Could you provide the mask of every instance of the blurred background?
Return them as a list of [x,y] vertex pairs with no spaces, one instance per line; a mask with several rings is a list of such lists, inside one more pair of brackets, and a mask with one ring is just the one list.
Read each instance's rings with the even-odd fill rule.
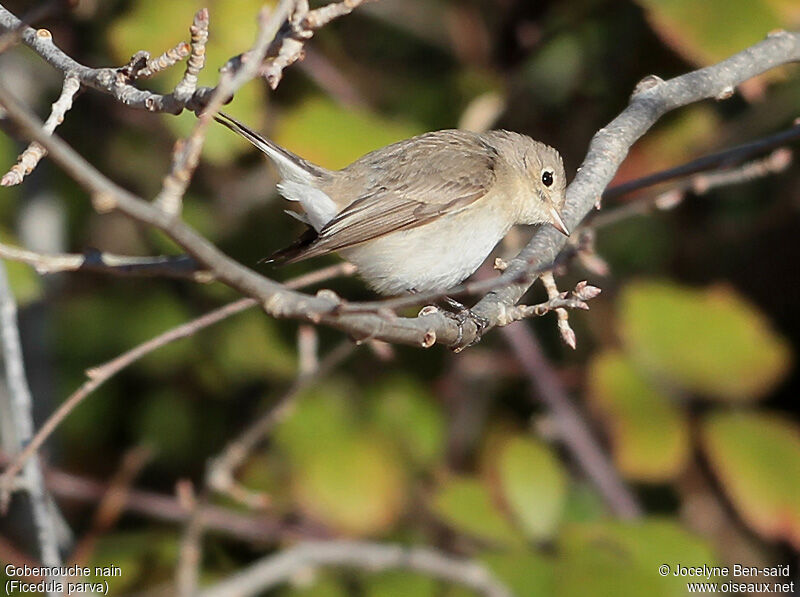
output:
[[[684,595],[685,580],[657,575],[658,564],[789,565],[796,581],[800,540],[800,435],[796,360],[800,337],[800,169],[793,165],[774,175],[702,192],[686,191],[672,209],[628,214],[596,226],[596,255],[572,262],[558,283],[565,290],[584,278],[604,290],[588,311],[570,315],[579,343],[575,352],[560,344],[554,315],[515,324],[531,331],[537,369],[553,373],[556,387],[574,401],[645,514],[634,521],[615,516],[569,450],[528,375],[531,365],[499,329],[462,353],[364,344],[296,399],[295,407],[236,473],[241,485],[270,503],[247,507],[228,496],[211,498],[222,518],[208,525],[203,543],[202,582],[224,578],[253,560],[305,537],[352,537],[432,546],[484,562],[519,595]],[[321,29],[274,93],[258,80],[243,88],[225,110],[309,160],[333,169],[387,143],[433,129],[487,126],[521,131],[560,149],[571,178],[593,134],[623,109],[637,81],[652,73],[666,79],[715,62],[759,41],[768,31],[800,24],[800,4],[790,0],[441,0],[379,0]],[[170,594],[185,514],[175,487],[202,486],[207,461],[286,394],[299,373],[298,344],[317,343],[323,359],[344,337],[329,329],[312,330],[250,310],[151,354],[103,386],[69,416],[46,448],[52,492],[71,530],[74,562],[121,565],[124,574],[110,581],[112,594]],[[38,424],[84,380],[84,370],[237,297],[222,285],[156,278],[122,278],[81,272],[39,276],[29,266],[8,262],[9,276],[21,307],[20,324]],[[215,84],[217,68],[252,44],[260,0],[81,0],[70,14],[41,23],[68,54],[92,67],[122,65],[141,48],[157,55],[185,38],[195,10],[208,5],[211,22],[207,66],[200,84]],[[183,211],[188,222],[233,258],[280,280],[336,262],[334,256],[279,269],[256,262],[295,238],[303,227],[283,214],[272,169],[254,149],[220,126],[211,131]],[[788,128],[800,114],[800,72],[789,66],[750,81],[726,102],[704,102],[670,113],[635,146],[616,178],[622,182]],[[104,251],[137,255],[176,254],[173,243],[119,215],[96,215],[85,192],[46,159],[21,186],[0,190],[1,241],[44,252]],[[87,90],[57,132],[107,176],[146,199],[155,196],[170,165],[173,142],[191,129],[195,115],[155,115],[126,108],[104,95]],[[274,593],[287,596],[454,597],[471,593],[407,572],[368,574],[328,569],[298,579]],[[0,80],[43,118],[61,89],[60,76],[23,47],[0,55]],[[0,561],[35,560],[31,530],[22,515],[1,520]],[[24,145],[4,122],[0,142],[0,171],[11,166]],[[135,491],[111,516],[98,516],[97,505],[113,484]],[[351,301],[374,298],[355,277],[324,283]],[[167,92],[184,72],[181,64],[142,85]],[[513,257],[532,232],[521,229],[497,249],[496,256]],[[603,213],[638,198],[635,194],[605,203]],[[3,3],[19,16],[30,2]],[[525,302],[545,299],[538,286]],[[608,275],[598,274],[598,258],[608,264]]]

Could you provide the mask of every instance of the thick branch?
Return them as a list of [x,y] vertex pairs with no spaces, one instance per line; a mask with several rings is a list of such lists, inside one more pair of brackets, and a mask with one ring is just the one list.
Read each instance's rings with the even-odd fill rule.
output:
[[[17,436],[5,445],[16,445],[18,450],[31,440],[34,431],[33,412],[33,403],[25,374],[20,337],[17,322],[17,306],[9,285],[4,264],[0,263],[0,337],[2,341],[2,351],[8,392],[7,396],[8,404],[3,406],[2,410],[12,424],[9,428]],[[24,486],[29,496],[38,546],[42,562],[47,566],[57,567],[62,563],[58,545],[57,521],[49,503],[39,463],[34,459],[27,462],[23,471]]]
[[[6,91],[0,91],[0,101],[25,134],[42,144],[70,175],[92,192],[96,207],[101,210],[116,210],[163,231],[216,275],[219,280],[258,300],[269,314],[328,325],[345,331],[357,338],[371,338],[426,347],[438,342],[456,348],[465,346],[478,339],[478,330],[472,320],[460,323],[440,312],[414,318],[395,317],[382,311],[345,313],[340,309],[343,302],[329,293],[313,297],[289,291],[277,283],[263,277],[226,256],[188,226],[120,188],[104,177],[59,139],[43,135],[40,124],[15,102]],[[565,218],[567,225],[573,228],[589,213],[635,141],[665,113],[678,107],[707,98],[717,97],[744,81],[773,67],[800,59],[800,34],[780,32],[718,64],[666,81],[651,77],[637,87],[628,108],[593,137],[586,159],[567,191]],[[509,265],[501,280],[505,285],[489,292],[474,308],[475,313],[488,321],[490,328],[499,324],[507,307],[516,304],[542,269],[555,261],[566,240],[560,234],[545,227],[536,232],[528,245]]]
[[[763,41],[717,64],[665,81],[653,76],[646,78],[636,88],[626,109],[610,123],[596,133],[591,142],[587,155],[567,191],[564,219],[569,229],[574,229],[592,210],[628,153],[631,146],[664,114],[679,107],[705,99],[723,97],[743,82],[779,65],[800,60],[800,34],[780,31],[771,34]],[[554,261],[566,243],[566,239],[554,229],[543,227],[535,233],[528,245],[510,262],[504,276],[511,280],[522,278],[523,282],[514,282],[490,292],[472,309],[476,314],[487,319],[491,325],[496,324],[505,307],[517,303],[536,278],[529,274]],[[465,330],[465,339],[474,338],[474,330]]]

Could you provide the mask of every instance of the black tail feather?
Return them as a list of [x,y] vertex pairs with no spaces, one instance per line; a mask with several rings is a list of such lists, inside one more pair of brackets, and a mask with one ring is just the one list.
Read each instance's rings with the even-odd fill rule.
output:
[[290,245],[273,253],[269,256],[262,259],[257,263],[273,263],[282,265],[292,263],[301,259],[303,254],[308,247],[312,245],[318,236],[317,232],[309,226],[300,237]]

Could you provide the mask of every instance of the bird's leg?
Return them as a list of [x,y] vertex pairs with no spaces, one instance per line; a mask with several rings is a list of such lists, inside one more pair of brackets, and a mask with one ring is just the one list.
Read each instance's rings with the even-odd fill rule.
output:
[[477,336],[479,339],[483,332],[489,325],[489,321],[485,318],[476,314],[470,309],[460,302],[446,295],[442,300],[451,310],[460,326],[468,320],[472,320],[477,329]]

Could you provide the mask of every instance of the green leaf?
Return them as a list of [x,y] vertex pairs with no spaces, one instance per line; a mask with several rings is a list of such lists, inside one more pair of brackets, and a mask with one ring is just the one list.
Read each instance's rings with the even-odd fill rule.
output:
[[24,263],[12,261],[4,261],[11,290],[18,305],[23,306],[40,298],[43,287],[41,278],[32,267]]
[[765,396],[777,385],[789,370],[791,355],[788,343],[772,329],[760,311],[727,286],[717,286],[705,289],[695,289],[664,282],[651,281],[629,284],[619,298],[620,327],[628,354],[650,374],[675,384],[686,390],[722,400],[741,401],[752,400]]
[[537,552],[527,551],[491,552],[485,553],[480,558],[491,570],[497,578],[507,586],[515,595],[529,597],[550,597],[554,594],[555,582],[552,559]]
[[89,580],[95,579],[108,581],[109,594],[124,594],[151,582],[169,582],[173,573],[173,564],[178,554],[177,533],[164,533],[150,529],[146,531],[134,532],[115,532],[99,536],[88,565],[94,573],[96,567],[118,567],[122,570],[120,575],[91,576]]
[[568,494],[564,509],[563,520],[566,522],[594,522],[605,518],[607,511],[606,506],[601,497],[596,490],[584,481],[583,483],[573,483]]
[[309,390],[296,397],[292,412],[276,429],[273,436],[278,446],[286,452],[294,465],[301,466],[306,459],[311,458],[323,447],[336,444],[345,440],[356,432],[355,415],[351,398],[353,393],[350,387],[334,380],[327,382]]
[[674,478],[683,468],[689,456],[690,447],[688,423],[685,414],[665,395],[639,372],[622,352],[608,351],[594,357],[590,364],[588,373],[589,399],[605,425],[611,440],[615,464],[622,474],[631,479],[647,482],[661,482]]
[[715,414],[708,419],[703,428],[703,442],[709,462],[734,506],[748,524],[767,539],[788,541],[800,550],[800,432],[797,425],[777,415],[749,413]]
[[452,479],[444,483],[433,497],[432,510],[449,525],[458,531],[495,544],[507,546],[523,544],[521,535],[517,532],[494,504],[487,489],[478,479],[466,477]]
[[165,391],[149,395],[137,415],[137,432],[140,442],[155,446],[157,451],[159,464],[182,465],[190,461],[195,450],[194,431],[198,428],[197,417],[186,400],[170,392]]
[[567,492],[567,477],[557,457],[549,447],[542,443],[527,437],[515,437],[506,443],[499,452],[497,465],[500,487],[509,508],[528,536],[535,540],[546,540],[554,534],[561,519]]
[[440,594],[438,590],[438,582],[434,579],[423,575],[402,571],[391,571],[378,574],[372,574],[364,577],[363,583],[364,587],[364,596],[369,597],[434,597]]
[[659,519],[647,519],[633,523],[607,522],[568,525],[560,536],[560,553],[555,569],[555,575],[559,580],[554,595],[558,597],[582,597],[589,595],[600,597],[634,597],[645,595],[652,597],[683,597],[686,593],[686,579],[672,576],[662,577],[658,572],[660,564],[714,565],[714,555],[706,544],[671,521]]
[[287,379],[294,375],[296,368],[295,352],[280,335],[275,321],[258,310],[248,310],[223,323],[217,330],[218,336],[214,346],[216,361],[229,377],[237,379],[252,377],[262,378],[266,376],[281,379]]
[[435,397],[423,386],[410,376],[396,376],[384,382],[372,391],[368,400],[373,409],[372,418],[374,425],[387,437],[392,438],[415,465],[421,468],[429,467],[442,457],[445,439],[445,425],[443,415],[437,406]]
[[294,495],[302,510],[310,517],[319,521],[340,533],[360,536],[381,534],[391,529],[402,512],[407,492],[405,472],[395,452],[380,438],[364,434],[355,434],[332,443],[318,443],[318,448],[315,452],[307,454],[299,465],[292,471]]
[[343,107],[322,96],[317,96],[298,103],[286,113],[277,124],[273,137],[276,142],[307,159],[324,167],[335,169],[343,167],[370,151],[423,132],[418,125],[382,118],[372,113],[348,107]]
[[645,10],[649,20],[664,42],[689,61],[699,65],[709,65],[760,41],[768,31],[778,28],[784,25],[769,1],[761,0],[705,0],[701,3],[694,0],[638,0]]

